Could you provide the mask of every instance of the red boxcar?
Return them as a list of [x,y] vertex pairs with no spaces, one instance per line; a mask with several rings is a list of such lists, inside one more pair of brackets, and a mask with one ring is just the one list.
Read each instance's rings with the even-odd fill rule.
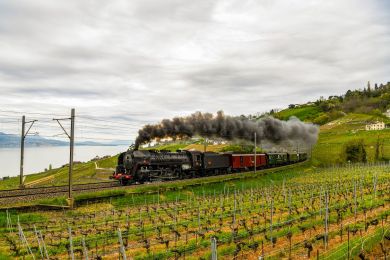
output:
[[[254,168],[254,154],[230,154],[231,158],[231,162],[232,170],[238,170],[248,168]],[[256,167],[259,168],[263,168],[263,167],[267,166],[267,159],[266,154],[256,154]]]

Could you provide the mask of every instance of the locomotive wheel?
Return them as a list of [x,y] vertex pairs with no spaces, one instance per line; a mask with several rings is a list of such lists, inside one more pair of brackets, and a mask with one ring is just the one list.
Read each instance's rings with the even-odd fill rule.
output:
[[126,186],[128,183],[128,181],[123,178],[120,179],[120,183],[122,186]]

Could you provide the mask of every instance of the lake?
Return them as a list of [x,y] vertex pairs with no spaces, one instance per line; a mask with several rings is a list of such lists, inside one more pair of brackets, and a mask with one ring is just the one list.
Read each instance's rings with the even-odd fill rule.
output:
[[[54,169],[70,162],[69,161],[69,146],[58,146],[56,147],[31,147],[25,148],[24,167],[24,174],[27,175],[33,173],[44,171],[45,168],[49,168],[50,163]],[[74,146],[74,161],[88,161],[97,156],[114,155],[127,150],[128,146]],[[20,148],[0,148],[0,177],[9,176],[14,176],[19,175],[20,167]]]

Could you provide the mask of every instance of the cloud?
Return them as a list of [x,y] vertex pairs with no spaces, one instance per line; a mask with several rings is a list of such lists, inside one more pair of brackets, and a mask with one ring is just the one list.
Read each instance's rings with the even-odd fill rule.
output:
[[[243,0],[212,1],[204,0],[194,2],[174,0],[164,1],[67,1],[17,1],[0,1],[0,101],[1,107],[22,112],[32,112],[66,113],[74,106],[77,114],[92,115],[107,120],[119,122],[117,126],[110,125],[112,132],[122,139],[134,137],[136,130],[146,123],[154,123],[166,118],[191,114],[195,111],[214,112],[222,110],[231,115],[255,113],[315,99],[322,95],[341,94],[347,90],[363,87],[369,79],[373,82],[387,82],[390,69],[390,6],[383,1],[364,1],[360,0],[332,1]],[[94,129],[96,138],[101,136],[95,122],[85,122],[85,135]],[[47,127],[47,135],[53,131]],[[128,133],[122,130],[129,126]],[[8,114],[8,119],[16,114]]]

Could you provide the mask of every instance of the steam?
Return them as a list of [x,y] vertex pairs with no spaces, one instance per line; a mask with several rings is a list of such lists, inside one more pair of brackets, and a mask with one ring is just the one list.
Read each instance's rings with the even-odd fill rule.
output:
[[198,112],[186,117],[176,117],[172,119],[163,119],[160,124],[152,125],[147,125],[139,130],[139,134],[135,142],[135,150],[142,144],[149,142],[154,139],[158,139],[170,137],[176,138],[179,137],[191,137],[195,135],[199,135],[205,137],[216,137],[228,140],[242,139],[241,140],[253,141],[255,131],[259,141],[267,141],[276,144],[287,142],[293,143],[296,142],[304,143],[309,146],[316,143],[318,136],[318,127],[309,123],[305,123],[294,117],[291,118],[287,121],[283,121],[270,117],[265,118],[258,121],[252,121],[244,118],[227,116],[220,110],[215,117],[210,113],[204,113]]

